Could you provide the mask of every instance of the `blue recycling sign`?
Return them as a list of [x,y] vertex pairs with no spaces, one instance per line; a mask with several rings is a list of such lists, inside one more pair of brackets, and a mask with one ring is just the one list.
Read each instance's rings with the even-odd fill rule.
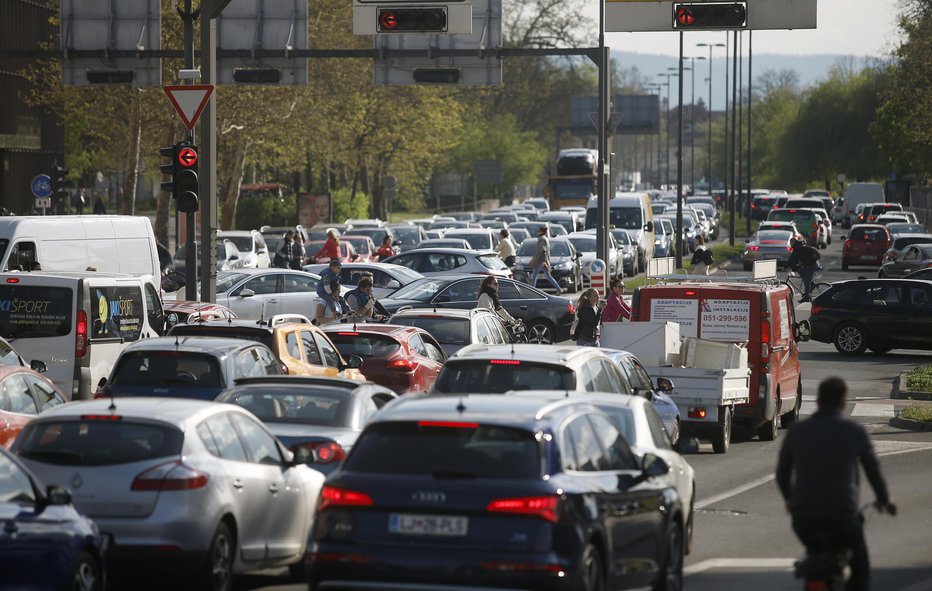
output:
[[31,190],[34,196],[38,198],[49,198],[52,194],[52,187],[51,178],[45,174],[40,174],[33,178],[31,182]]

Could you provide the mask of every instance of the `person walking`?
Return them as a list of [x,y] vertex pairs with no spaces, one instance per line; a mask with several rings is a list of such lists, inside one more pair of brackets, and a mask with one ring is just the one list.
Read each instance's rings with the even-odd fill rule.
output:
[[799,302],[807,302],[811,301],[811,293],[812,285],[815,273],[823,268],[819,262],[821,255],[817,248],[806,245],[800,238],[795,238],[792,243],[792,253],[787,264],[790,268],[798,271],[802,279],[804,293]]
[[599,300],[599,292],[593,288],[588,288],[579,298],[576,305],[577,315],[577,322],[575,334],[571,335],[579,346],[600,346],[600,332],[602,317],[602,310],[606,303]]
[[315,261],[341,259],[341,248],[339,239],[336,230],[330,228],[327,232],[327,239],[322,247],[314,256]]
[[510,232],[506,229],[502,229],[500,233],[501,239],[496,251],[498,255],[506,265],[510,268],[514,266],[516,258],[516,247],[510,236]]
[[98,196],[95,202],[93,209],[93,213],[99,215],[106,215],[106,207],[102,199],[102,197]]
[[631,308],[623,297],[625,289],[623,278],[617,277],[610,281],[610,293],[607,299],[605,308],[602,313],[602,322],[617,322],[623,319],[630,320],[631,314]]
[[780,452],[776,472],[777,484],[792,518],[792,528],[809,552],[823,535],[834,535],[848,544],[851,550],[851,576],[845,588],[849,591],[865,591],[869,589],[870,570],[868,553],[859,512],[859,465],[863,468],[876,497],[875,507],[880,511],[895,515],[897,508],[891,499],[868,433],[862,426],[842,415],[846,403],[847,385],[841,378],[831,377],[818,384],[817,411],[809,418],[794,425],[785,436]]
[[481,281],[477,305],[477,308],[485,308],[495,313],[500,317],[502,321],[508,324],[512,324],[516,321],[501,304],[498,295],[498,279],[494,276],[488,276]]
[[302,234],[296,231],[294,235],[292,258],[290,261],[290,268],[294,270],[302,270],[307,258]]
[[550,243],[547,234],[548,230],[546,226],[542,226],[538,228],[536,252],[530,263],[530,265],[533,270],[529,282],[532,287],[536,287],[536,282],[539,274],[544,271],[546,277],[556,291],[557,296],[562,295],[562,290],[559,284],[551,273],[550,256]]
[[392,243],[392,236],[386,235],[383,239],[382,243],[377,250],[377,254],[380,261],[392,256],[395,254],[394,249]]
[[702,236],[696,236],[697,247],[693,254],[691,261],[692,265],[693,274],[700,275],[709,275],[710,267],[714,263],[714,258],[710,249],[705,245],[705,241]]
[[284,235],[284,239],[276,251],[272,262],[272,266],[278,268],[289,268],[294,254],[294,231],[289,229]]

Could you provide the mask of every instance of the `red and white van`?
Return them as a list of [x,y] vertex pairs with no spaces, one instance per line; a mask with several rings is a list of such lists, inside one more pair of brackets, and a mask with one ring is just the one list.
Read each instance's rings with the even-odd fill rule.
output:
[[797,420],[801,403],[802,386],[797,342],[808,339],[808,329],[801,330],[796,322],[791,288],[772,282],[683,282],[644,286],[635,291],[632,302],[632,321],[667,321],[680,323],[680,336],[728,342],[746,343],[750,370],[749,403],[735,406],[733,421],[756,430],[761,440],[776,439],[779,426],[787,427]]

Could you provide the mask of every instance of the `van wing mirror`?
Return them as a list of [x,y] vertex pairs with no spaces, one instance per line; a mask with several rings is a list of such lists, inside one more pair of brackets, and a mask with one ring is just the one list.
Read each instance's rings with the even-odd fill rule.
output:
[[664,392],[669,394],[673,391],[675,387],[673,382],[669,378],[659,377],[656,379],[657,389]]
[[807,320],[803,320],[794,324],[794,337],[797,342],[805,342],[810,340],[811,336],[811,323]]
[[41,360],[32,360],[30,363],[30,368],[34,371],[38,373],[43,373],[47,372],[47,366],[45,362]]
[[654,231],[654,227],[653,222],[649,221],[645,224],[644,229],[648,232],[652,232]]

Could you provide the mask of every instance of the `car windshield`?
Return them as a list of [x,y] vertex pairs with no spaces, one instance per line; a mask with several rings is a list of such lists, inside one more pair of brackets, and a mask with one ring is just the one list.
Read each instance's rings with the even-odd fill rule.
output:
[[467,360],[445,365],[435,385],[436,391],[443,393],[472,393],[483,394],[502,393],[512,390],[573,390],[575,386],[574,372],[566,366],[526,362],[513,363],[511,359],[506,363],[501,363],[496,360]]
[[758,232],[758,241],[761,243],[769,243],[788,244],[792,235],[790,232],[775,230],[766,230]]
[[261,392],[254,386],[246,390],[236,391],[223,398],[223,402],[235,404],[250,411],[264,422],[293,423],[340,427],[348,426],[350,417],[348,411],[350,391],[341,392],[330,390],[314,392],[303,386],[299,394],[293,391],[281,392],[270,392],[268,387],[263,387]]
[[363,358],[385,358],[391,356],[401,348],[400,343],[393,338],[386,335],[361,333],[350,330],[337,332],[328,332],[327,335],[340,352],[344,358],[353,355],[358,355]]
[[482,255],[477,258],[478,262],[485,268],[495,271],[507,271],[508,268],[498,255],[490,254],[488,255]]
[[862,240],[869,241],[886,240],[887,236],[883,229],[879,228],[856,228],[852,230],[849,238],[853,240]]
[[481,250],[489,250],[492,246],[492,242],[489,234],[469,233],[460,234],[455,232],[450,232],[446,235],[450,238],[460,238],[466,240],[472,249]]
[[466,318],[453,318],[434,315],[427,315],[417,316],[410,315],[406,316],[396,316],[392,318],[392,324],[414,326],[425,330],[429,333],[441,344],[460,345],[465,345],[470,343],[469,335],[470,321]]
[[89,419],[34,422],[26,427],[19,437],[20,441],[19,453],[22,457],[47,464],[77,466],[106,466],[139,462],[173,456],[181,456],[184,434],[176,428],[135,421],[125,416],[118,421],[111,420],[109,415],[99,420]]
[[590,252],[594,253],[596,250],[596,242],[595,238],[570,237],[568,239],[573,245],[578,252]]
[[396,241],[400,242],[403,245],[414,245],[418,243],[420,239],[420,228],[413,225],[409,227],[393,227],[392,232]]
[[445,286],[450,282],[427,278],[415,280],[415,281],[401,288],[392,294],[392,299],[400,299],[422,301],[426,301],[430,299]]
[[541,476],[541,453],[533,433],[525,430],[495,425],[483,425],[467,422],[455,426],[443,421],[426,421],[416,421],[375,423],[365,430],[356,443],[352,452],[340,469],[350,473],[366,473],[427,476],[435,478],[470,478],[516,480],[539,480]]

